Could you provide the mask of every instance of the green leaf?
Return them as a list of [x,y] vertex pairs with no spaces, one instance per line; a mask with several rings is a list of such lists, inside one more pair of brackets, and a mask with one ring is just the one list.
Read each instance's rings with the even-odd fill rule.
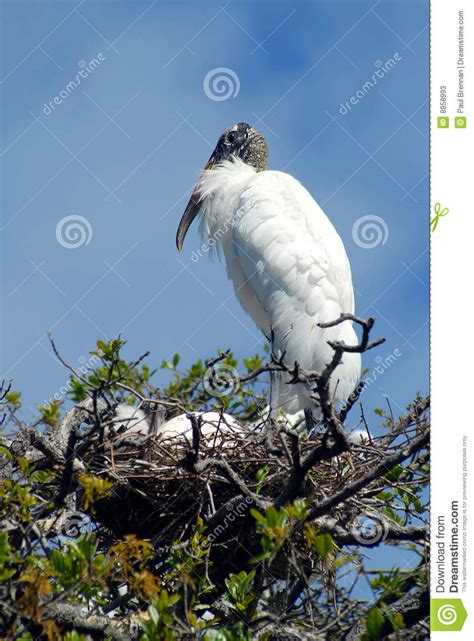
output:
[[0,454],[3,454],[9,461],[13,461],[14,459],[13,455],[12,454],[5,446],[1,445],[0,446]]
[[399,464],[400,465],[397,465],[393,468],[386,474],[386,478],[391,481],[394,481],[400,478],[403,474],[405,470],[403,466]]
[[21,405],[20,400],[21,396],[21,392],[14,391],[7,394],[6,395],[6,399],[9,404],[15,405],[17,406]]
[[96,341],[96,344],[98,348],[100,351],[105,353],[107,351],[108,347],[106,343],[102,340],[100,340],[100,339]]
[[268,474],[270,470],[271,469],[267,466],[269,465],[264,465],[257,470],[256,475],[256,480],[260,482],[264,480]]
[[326,533],[317,535],[315,541],[314,546],[316,551],[321,557],[325,558],[332,554],[335,548],[334,541],[330,534]]
[[377,607],[370,609],[367,618],[366,627],[371,639],[375,640],[380,637],[380,633],[383,627],[384,623],[384,617],[383,613],[381,609]]
[[422,504],[420,500],[418,498],[414,498],[413,501],[413,505],[418,512],[423,512],[424,509]]
[[279,516],[278,512],[274,506],[270,506],[267,510],[266,515],[266,520],[269,527],[274,527],[278,525],[279,523]]
[[150,618],[152,622],[156,625],[158,624],[159,616],[157,609],[152,605],[150,605],[148,609],[148,613]]
[[263,526],[267,526],[267,521],[265,517],[257,510],[251,507],[250,512],[257,522]]

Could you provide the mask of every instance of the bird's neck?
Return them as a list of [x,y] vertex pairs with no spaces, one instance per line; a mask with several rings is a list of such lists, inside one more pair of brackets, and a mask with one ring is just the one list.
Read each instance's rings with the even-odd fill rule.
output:
[[237,158],[232,160],[227,160],[213,169],[205,171],[201,177],[199,186],[202,202],[201,209],[203,213],[201,227],[204,240],[217,246],[225,243],[238,219],[239,212],[238,210],[240,197],[256,173],[256,169],[248,165],[241,160]]

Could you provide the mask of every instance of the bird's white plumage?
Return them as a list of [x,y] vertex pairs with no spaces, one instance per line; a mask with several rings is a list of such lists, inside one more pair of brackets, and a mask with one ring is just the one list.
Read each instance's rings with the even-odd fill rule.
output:
[[[125,439],[132,437],[149,437],[151,427],[149,419],[143,410],[121,402],[116,408],[113,420],[113,434],[120,432],[114,443],[118,445]],[[214,411],[192,412],[194,416],[199,419],[199,423],[201,438],[212,444],[222,444],[225,436],[237,436],[244,431],[242,427],[231,415]],[[159,425],[155,437],[168,443],[175,442],[192,442],[193,433],[192,424],[188,414],[181,414]]]
[[366,428],[357,428],[351,432],[348,436],[350,442],[356,445],[361,445],[370,443],[372,436]]
[[123,431],[128,436],[134,433],[145,436],[149,433],[149,425],[145,413],[140,409],[125,403],[119,403],[116,408],[113,420],[113,425],[116,432],[119,429]]
[[[354,313],[354,301],[350,265],[341,239],[330,221],[306,189],[290,175],[272,170],[258,171],[236,158],[224,162],[210,171],[205,171],[199,185],[203,215],[202,228],[205,238],[212,238],[221,246],[227,265],[227,271],[241,305],[268,338],[273,332],[273,349],[281,354],[286,351],[285,359],[287,363],[297,362],[304,370],[321,371],[331,360],[333,352],[327,341],[340,340],[352,345],[358,344],[351,322],[345,322],[331,328],[321,329],[318,324],[336,320],[342,313]],[[335,402],[348,397],[360,376],[360,354],[347,354],[333,375],[331,391]],[[303,409],[315,409],[306,385],[288,385],[285,379],[280,384],[279,403],[284,411],[291,413]]]
[[[207,412],[197,412],[193,413],[195,417],[200,419],[200,429],[201,437],[211,442],[215,441],[220,444],[224,435],[229,434],[242,432],[242,428],[233,417],[227,414],[213,411]],[[158,430],[158,437],[163,440],[171,440],[185,438],[191,442],[193,433],[191,420],[187,414],[181,414],[162,424]]]

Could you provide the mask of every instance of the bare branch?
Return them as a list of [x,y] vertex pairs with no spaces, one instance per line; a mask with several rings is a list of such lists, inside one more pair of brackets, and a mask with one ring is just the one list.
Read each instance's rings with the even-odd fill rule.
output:
[[[402,614],[405,627],[409,627],[413,625],[429,615],[429,589],[427,584],[414,592],[410,592],[397,601],[391,604],[389,608],[392,614]],[[359,622],[350,630],[349,634],[345,637],[345,641],[360,641],[368,631],[364,622]],[[393,631],[392,625],[387,619],[384,626],[380,633],[380,640],[386,639]]]
[[130,633],[121,628],[118,624],[106,616],[94,615],[85,613],[83,607],[79,605],[60,603],[51,603],[45,607],[44,618],[46,619],[50,618],[66,629],[74,630],[80,633],[98,635],[102,638],[110,638],[114,641],[130,641],[131,638]]
[[412,440],[408,446],[395,453],[384,458],[381,463],[353,482],[332,496],[325,499],[311,509],[306,520],[312,520],[327,513],[333,508],[349,498],[378,478],[386,474],[397,465],[417,452],[421,449],[429,444],[430,438],[429,433],[422,433],[421,435]]

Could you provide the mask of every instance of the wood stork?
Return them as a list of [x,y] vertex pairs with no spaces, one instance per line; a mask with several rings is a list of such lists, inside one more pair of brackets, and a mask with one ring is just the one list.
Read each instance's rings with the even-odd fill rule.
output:
[[[150,417],[141,409],[121,402],[116,407],[113,420],[114,431],[120,433],[114,442],[118,445],[126,439],[138,437],[142,439],[152,434],[152,428]],[[231,415],[214,411],[206,412],[192,412],[191,414],[199,419],[201,438],[212,444],[221,445],[224,441],[226,436],[233,437],[243,433],[244,429]],[[157,428],[155,436],[162,441],[181,443],[185,441],[192,442],[192,425],[189,414],[181,414],[169,420],[160,424]]]
[[[308,191],[292,175],[267,169],[268,151],[266,141],[260,133],[245,123],[239,123],[226,130],[219,140],[192,194],[178,227],[176,240],[177,248],[181,251],[187,231],[194,219],[201,210],[203,242],[218,248],[225,257],[228,274],[240,303],[266,337],[272,341],[273,352],[278,355],[285,353],[285,361],[292,366],[296,361],[302,369],[320,372],[330,361],[334,353],[327,341],[339,340],[351,345],[359,343],[350,321],[323,330],[318,324],[334,321],[343,313],[354,313],[354,298],[350,266],[342,240],[330,221]],[[276,405],[288,413],[294,413],[302,409],[317,416],[319,411],[307,385],[300,383],[290,385],[288,374],[270,377],[270,406],[274,412]],[[330,386],[333,402],[348,398],[359,378],[361,366],[359,353],[347,353],[333,374]]]
[[[215,411],[210,411],[206,412],[193,412],[192,414],[199,420],[201,439],[205,440],[208,444],[226,446],[226,438],[232,440],[232,436],[237,436],[245,431],[233,417],[228,414]],[[171,419],[160,426],[157,433],[157,437],[166,442],[174,442],[186,440],[190,444],[193,439],[193,435],[192,424],[188,414],[181,414]]]
[[136,437],[142,439],[150,434],[150,425],[147,416],[143,410],[124,403],[119,403],[115,409],[113,420],[113,435],[118,433],[118,437],[114,439],[116,446],[125,440]]
[[372,434],[365,428],[355,428],[348,436],[348,438],[351,443],[358,445],[362,445],[370,443],[372,438]]

